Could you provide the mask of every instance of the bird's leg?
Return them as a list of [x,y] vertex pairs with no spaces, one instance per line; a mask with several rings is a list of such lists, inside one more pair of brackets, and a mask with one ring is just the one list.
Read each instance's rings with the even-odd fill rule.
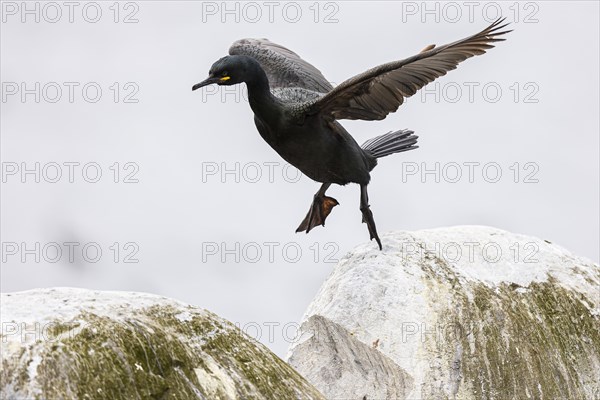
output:
[[378,235],[372,213],[369,206],[368,201],[367,185],[361,185],[361,194],[360,209],[362,213],[362,222],[367,224],[370,235],[370,240],[375,239],[379,246],[380,250],[382,250],[382,245],[380,239]]
[[336,199],[326,196],[325,193],[331,184],[332,183],[324,183],[319,190],[314,196],[314,198],[308,213],[297,229],[296,232],[306,231],[307,233],[316,226],[320,225],[324,226],[325,220],[330,213],[333,207],[339,204]]

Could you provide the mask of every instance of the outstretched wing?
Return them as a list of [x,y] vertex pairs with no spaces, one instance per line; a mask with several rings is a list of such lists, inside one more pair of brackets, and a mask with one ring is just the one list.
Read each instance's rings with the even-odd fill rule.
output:
[[229,55],[243,55],[252,57],[257,60],[266,73],[268,78],[271,90],[279,88],[302,88],[321,93],[326,93],[333,89],[332,85],[328,82],[319,70],[292,51],[267,39],[242,39],[233,43],[229,50]]
[[411,96],[424,86],[439,77],[456,68],[459,63],[472,56],[484,54],[486,50],[494,47],[491,43],[506,40],[498,37],[511,31],[500,31],[509,24],[501,24],[505,19],[499,19],[479,33],[453,43],[438,47],[427,46],[421,53],[403,60],[392,62],[378,66],[343,82],[307,108],[307,114],[320,114],[327,118],[342,119],[382,120],[390,113],[396,111],[406,98]]

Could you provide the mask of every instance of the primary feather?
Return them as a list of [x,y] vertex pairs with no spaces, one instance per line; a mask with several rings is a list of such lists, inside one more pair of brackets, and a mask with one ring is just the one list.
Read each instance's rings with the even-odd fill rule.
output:
[[484,54],[486,50],[494,47],[491,43],[506,40],[498,37],[511,31],[501,31],[507,24],[501,24],[505,19],[498,19],[484,30],[467,38],[439,47],[433,47],[429,46],[416,55],[403,60],[392,62],[378,66],[345,81],[309,106],[306,110],[306,114],[319,114],[326,118],[335,119],[346,119],[379,120],[383,119],[390,113],[396,111],[406,98],[413,95],[424,86],[439,77],[456,68],[459,63],[473,56]]

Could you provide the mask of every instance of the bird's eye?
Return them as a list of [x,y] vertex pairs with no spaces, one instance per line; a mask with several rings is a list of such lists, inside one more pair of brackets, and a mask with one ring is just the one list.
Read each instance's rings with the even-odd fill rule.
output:
[[222,77],[228,76],[228,72],[227,71],[223,71],[221,75],[222,76],[224,76]]

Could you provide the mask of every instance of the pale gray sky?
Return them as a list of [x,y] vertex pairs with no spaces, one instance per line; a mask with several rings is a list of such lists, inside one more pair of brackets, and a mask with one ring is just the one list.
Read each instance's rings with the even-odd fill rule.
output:
[[56,286],[153,292],[204,307],[238,324],[282,356],[302,314],[338,258],[368,238],[367,226],[361,223],[358,186],[333,187],[329,194],[340,201],[324,227],[307,234],[294,234],[319,185],[295,174],[257,134],[242,85],[227,93],[213,88],[192,93],[191,86],[205,78],[212,62],[225,55],[231,42],[242,37],[266,37],[295,51],[337,83],[378,64],[412,55],[430,43],[443,44],[475,33],[487,26],[501,9],[515,31],[486,55],[470,59],[405,103],[398,112],[379,122],[343,121],[358,142],[394,129],[409,128],[419,134],[420,149],[383,159],[371,175],[370,200],[379,232],[468,224],[488,225],[549,240],[598,262],[599,254],[598,2],[463,2],[443,3],[399,2],[273,2],[229,3],[226,11],[220,2],[181,2],[137,1],[113,6],[113,2],[78,3],[72,8],[29,2],[28,14],[20,2],[2,2],[1,60],[2,88],[1,148],[3,180],[1,197],[3,257],[1,290],[10,291]]

